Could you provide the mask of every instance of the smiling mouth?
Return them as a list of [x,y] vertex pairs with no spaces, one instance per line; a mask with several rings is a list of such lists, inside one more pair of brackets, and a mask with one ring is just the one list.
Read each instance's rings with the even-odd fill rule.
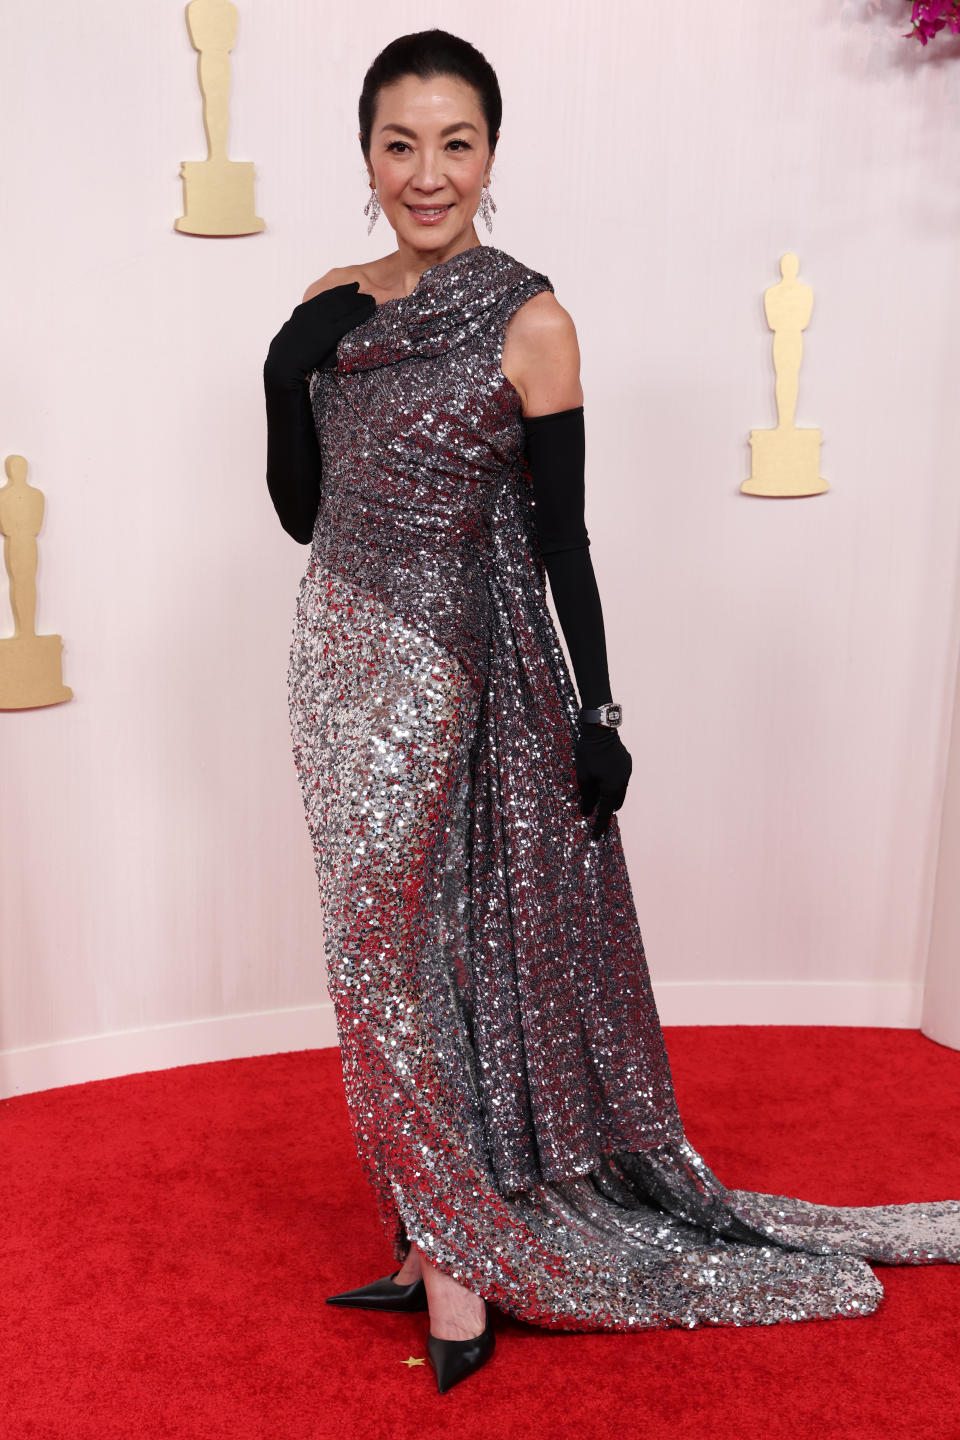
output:
[[435,214],[452,208],[452,201],[450,204],[437,206],[423,206],[407,205],[414,213],[429,214]]

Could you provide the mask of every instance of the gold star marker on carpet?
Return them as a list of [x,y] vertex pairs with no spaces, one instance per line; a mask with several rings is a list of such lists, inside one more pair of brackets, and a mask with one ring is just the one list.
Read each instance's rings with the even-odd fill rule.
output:
[[409,1367],[420,1365],[424,1365],[426,1363],[424,1358],[416,1358],[412,1356],[401,1362]]

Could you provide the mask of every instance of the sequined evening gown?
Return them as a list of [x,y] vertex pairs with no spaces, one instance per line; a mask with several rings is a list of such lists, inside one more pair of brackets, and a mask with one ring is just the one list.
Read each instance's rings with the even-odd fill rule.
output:
[[398,1264],[414,1241],[432,1262],[487,1300],[527,1322],[570,1332],[773,1322],[870,1313],[884,1294],[868,1260],[892,1264],[960,1261],[960,1201],[841,1208],[724,1187],[684,1136],[615,816],[606,838],[596,843],[578,807],[573,753],[578,701],[547,605],[543,570],[534,548],[519,395],[499,368],[505,328],[514,310],[552,282],[496,247],[479,245],[426,269],[412,293],[387,301],[341,340],[330,367],[311,372],[310,393],[323,457],[323,493],[297,602],[288,676],[293,750],[320,885],[328,986],[336,1014],[346,1096],[357,1149]]

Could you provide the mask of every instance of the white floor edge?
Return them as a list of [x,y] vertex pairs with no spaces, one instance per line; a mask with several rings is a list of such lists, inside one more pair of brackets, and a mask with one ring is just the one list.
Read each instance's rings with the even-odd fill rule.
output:
[[[0,1051],[0,1098],[186,1065],[334,1046],[338,1041],[331,1002],[313,1006],[224,1016],[88,1036]],[[828,1025],[920,1028],[923,985],[897,982],[770,982],[662,982],[653,986],[663,1025]]]

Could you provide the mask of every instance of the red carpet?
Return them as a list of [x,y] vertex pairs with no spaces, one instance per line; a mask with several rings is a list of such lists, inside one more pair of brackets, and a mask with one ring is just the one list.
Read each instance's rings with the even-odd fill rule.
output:
[[[960,1266],[875,1267],[887,1295],[873,1316],[751,1327],[576,1335],[537,1330],[495,1311],[497,1350],[491,1364],[442,1397],[428,1364],[407,1368],[403,1359],[423,1356],[427,1317],[349,1313],[326,1306],[322,1297],[394,1269],[353,1149],[340,1083],[338,1052],[326,1050],[186,1067],[17,1097],[0,1104],[2,1298],[0,1427],[6,1440],[163,1440],[366,1440],[447,1437],[617,1437],[641,1440],[835,1440],[849,1437],[960,1440]],[[856,1028],[672,1027],[665,1032],[688,1137],[727,1186],[783,1193],[828,1204],[868,1204],[960,1198],[960,1055],[912,1031]]]

